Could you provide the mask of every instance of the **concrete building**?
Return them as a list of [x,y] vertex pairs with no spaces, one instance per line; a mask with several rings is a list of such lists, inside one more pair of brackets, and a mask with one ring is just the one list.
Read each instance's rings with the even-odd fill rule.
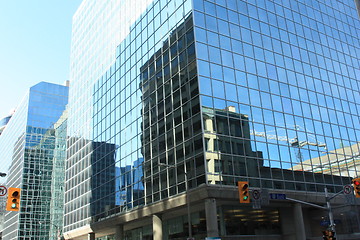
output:
[[23,99],[0,137],[0,145],[1,149],[0,154],[1,162],[0,171],[7,173],[5,184],[8,187],[15,187],[21,189],[20,202],[20,211],[6,211],[3,224],[3,239],[11,240],[14,239],[49,239],[50,223],[50,205],[52,194],[51,187],[52,179],[53,161],[55,154],[55,143],[57,143],[55,134],[54,125],[61,115],[64,110],[68,100],[68,87],[60,85],[44,82],[40,82],[29,89],[28,93]]
[[[65,197],[65,215],[64,238],[69,239],[175,239],[217,237],[224,239],[319,239],[329,224],[328,214],[323,209],[289,200],[293,199],[320,205],[326,204],[324,187],[332,194],[342,191],[343,187],[351,183],[352,177],[360,175],[357,162],[359,145],[359,103],[360,23],[354,1],[311,1],[175,0],[136,1],[139,11],[132,11],[129,0],[108,2],[84,1],[74,17],[74,37],[71,79],[74,83],[70,93],[69,134]],[[359,203],[349,196],[340,195],[332,200],[337,232],[343,239],[359,239]],[[252,196],[252,204],[239,204],[237,181],[248,181],[252,192],[261,191],[262,202],[256,201]],[[105,59],[101,54],[102,45],[95,44],[98,39],[105,46],[104,50],[114,54]],[[122,35],[117,39],[105,37],[112,30]],[[286,194],[288,199],[276,199],[277,194]],[[116,26],[117,16],[123,17]],[[101,149],[101,154],[96,154],[96,149]],[[99,189],[102,196],[94,194]]]

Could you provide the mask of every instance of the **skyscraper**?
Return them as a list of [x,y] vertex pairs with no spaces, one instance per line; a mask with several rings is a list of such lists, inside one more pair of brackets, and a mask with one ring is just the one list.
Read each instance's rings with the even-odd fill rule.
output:
[[[116,16],[115,11],[127,11],[135,21],[126,26],[131,30],[107,46],[117,47],[116,54],[105,61],[80,40],[88,34],[106,41],[85,18],[87,11],[96,1],[84,1],[74,19],[74,37],[79,44],[73,46],[73,53],[83,50],[93,56],[87,65],[73,57],[72,80],[76,83],[70,94],[70,112],[71,126],[68,151],[66,188],[65,237],[69,239],[88,235],[92,238],[115,234],[116,239],[182,239],[191,235],[195,238],[256,235],[257,239],[277,239],[285,235],[292,239],[320,236],[328,221],[326,211],[285,200],[267,199],[281,192],[291,198],[321,205],[325,203],[324,187],[332,193],[339,192],[359,174],[359,91],[360,24],[354,1],[297,0],[293,1],[244,0],[156,0],[139,4],[144,7],[141,15],[126,8],[128,1],[119,1],[116,9],[104,3],[108,8],[97,8],[95,16]],[[351,238],[351,233],[360,231],[355,202],[350,199],[350,207],[334,213],[338,232]],[[248,181],[251,189],[262,191],[263,206],[254,205],[255,209],[239,202],[236,185],[238,181]],[[106,21],[96,19],[102,30],[117,28]],[[343,204],[345,199],[340,195],[332,204]],[[97,72],[90,65],[105,67]]]
[[64,110],[68,100],[68,87],[45,82],[40,82],[31,88],[19,105],[0,137],[0,144],[1,172],[7,172],[6,187],[13,187],[21,189],[20,202],[20,207],[19,211],[11,211],[5,213],[3,235],[3,239],[49,239],[50,203],[52,195],[51,190],[53,163],[55,148],[55,132],[53,127],[54,123],[58,120]]
[[95,0],[84,0],[73,18],[73,31],[71,55],[70,76],[72,86],[69,93],[68,146],[67,154],[68,158],[66,166],[66,188],[65,201],[67,209],[65,213],[65,232],[74,229],[85,226],[92,221],[91,206],[90,200],[92,196],[92,163],[96,162],[95,157],[100,155],[101,150],[96,150],[97,143],[93,143],[93,85],[97,80],[112,64],[116,55],[116,46],[129,34],[129,27],[145,9],[149,0],[122,1],[114,0],[109,1]]

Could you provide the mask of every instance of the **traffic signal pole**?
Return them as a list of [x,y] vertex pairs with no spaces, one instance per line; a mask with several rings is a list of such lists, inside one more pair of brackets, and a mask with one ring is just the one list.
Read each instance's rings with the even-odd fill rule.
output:
[[329,197],[328,195],[328,191],[326,187],[324,189],[325,193],[325,197],[326,199],[328,212],[329,216],[330,224],[330,230],[334,232],[334,237],[336,237],[336,232],[334,220],[331,206],[330,201],[330,200],[336,196],[341,193],[343,193],[343,190],[334,195],[335,196]]
[[340,194],[341,194],[345,191],[343,190],[330,197],[329,196],[327,188],[325,187],[324,189],[325,193],[326,207],[325,207],[315,204],[299,200],[290,198],[285,198],[288,200],[294,202],[301,203],[307,205],[308,205],[322,209],[327,210],[328,212],[330,224],[329,226],[330,230],[334,233],[335,240],[336,236],[336,231],[333,214],[331,206],[330,201],[331,200]]

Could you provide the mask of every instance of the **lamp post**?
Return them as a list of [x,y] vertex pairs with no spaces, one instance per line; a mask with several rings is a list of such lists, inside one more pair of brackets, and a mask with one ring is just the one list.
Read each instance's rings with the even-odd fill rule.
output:
[[47,223],[51,224],[52,225],[56,228],[57,232],[57,235],[58,239],[61,239],[61,231],[60,227],[56,225],[49,221],[39,221],[38,223],[41,225]]
[[[190,214],[190,199],[189,194],[188,179],[188,175],[187,171],[183,171],[185,175],[185,179],[186,195],[187,212],[188,224],[188,240],[193,240],[192,233],[191,212]],[[169,168],[176,168],[176,166],[175,165],[171,165],[162,163],[157,164],[160,166],[163,166]]]

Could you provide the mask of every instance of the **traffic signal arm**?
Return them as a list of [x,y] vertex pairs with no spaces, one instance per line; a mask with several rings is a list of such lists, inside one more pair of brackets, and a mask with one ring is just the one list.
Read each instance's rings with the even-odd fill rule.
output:
[[6,208],[7,211],[19,211],[20,207],[20,197],[21,189],[19,188],[9,188],[8,193]]

